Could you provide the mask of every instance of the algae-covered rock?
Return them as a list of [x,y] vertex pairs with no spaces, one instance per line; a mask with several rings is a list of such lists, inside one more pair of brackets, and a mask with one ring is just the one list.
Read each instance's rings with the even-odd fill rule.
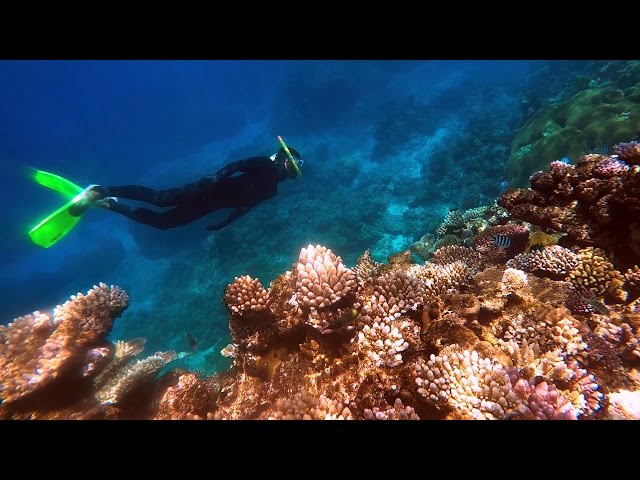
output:
[[578,157],[601,147],[611,148],[616,143],[630,140],[636,137],[640,128],[640,112],[637,107],[640,102],[640,82],[624,90],[613,87],[595,88],[583,91],[569,99],[546,108],[536,113],[514,137],[507,167],[507,175],[512,186],[517,187],[529,187],[529,175],[537,171],[546,169],[551,161],[558,160],[566,156],[575,162]]

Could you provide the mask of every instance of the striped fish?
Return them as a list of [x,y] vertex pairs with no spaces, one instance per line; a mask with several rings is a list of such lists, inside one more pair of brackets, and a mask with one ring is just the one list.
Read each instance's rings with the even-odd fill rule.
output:
[[593,154],[597,154],[604,155],[608,154],[609,150],[608,148],[604,146],[599,146],[601,147],[594,148],[592,151]]
[[497,246],[501,248],[509,248],[511,245],[511,240],[509,236],[502,234],[491,237],[491,241]]

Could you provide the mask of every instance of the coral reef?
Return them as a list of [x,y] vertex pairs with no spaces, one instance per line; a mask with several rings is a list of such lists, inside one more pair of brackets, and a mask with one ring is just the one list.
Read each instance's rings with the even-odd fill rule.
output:
[[[565,306],[581,288],[596,298],[606,297],[614,281],[622,279],[622,288],[634,283],[637,269],[612,277],[616,265],[592,248],[568,254],[557,245],[518,256],[510,261],[521,269],[481,261],[487,254],[467,247],[449,247],[434,254],[434,262],[414,263],[408,251],[389,257],[388,263],[376,263],[366,251],[351,270],[328,247],[310,245],[300,250],[297,261],[266,288],[249,275],[236,277],[223,294],[233,343],[223,351],[234,360],[230,369],[207,377],[175,368],[157,379],[160,368],[184,354],[163,351],[136,361],[145,343],[140,339],[112,344],[104,340],[115,317],[127,307],[127,296],[120,288],[103,285],[57,309],[53,320],[43,313],[22,317],[0,330],[2,373],[0,418],[276,419],[355,419],[380,420],[455,419],[553,419],[632,418],[640,379],[634,372],[640,363],[640,319],[633,301],[610,303],[606,314],[596,308],[573,314]],[[51,336],[69,321],[78,328],[59,330],[75,339],[71,360],[53,360],[57,369],[42,386],[27,387],[39,357],[51,350]],[[73,384],[73,395],[52,402],[50,397],[28,402],[41,391],[54,392],[49,386],[67,390]],[[582,277],[582,271],[592,274],[580,288],[570,282]],[[525,233],[517,243],[521,252],[526,244]],[[28,342],[29,348],[18,349],[17,341]],[[523,233],[521,225],[504,225]]]
[[617,156],[590,154],[580,158],[576,165],[568,165],[561,162],[552,162],[547,172],[537,172],[531,176],[531,189],[508,190],[500,196],[498,203],[509,211],[512,216],[539,226],[568,234],[560,241],[563,246],[596,247],[603,249],[612,261],[626,269],[640,262],[640,223],[636,219],[640,213],[640,177],[637,165],[630,165]]
[[79,293],[62,305],[55,308],[51,314],[39,312],[17,318],[6,326],[0,327],[0,418],[80,419],[85,418],[135,418],[148,408],[150,396],[143,390],[153,388],[155,373],[175,356],[174,352],[161,352],[130,365],[129,361],[143,350],[144,338],[112,344],[105,340],[115,320],[129,305],[129,297],[121,288],[100,283],[85,294]]
[[474,246],[474,237],[476,238],[492,226],[496,226],[506,222],[510,214],[495,203],[491,205],[468,209],[463,211],[456,209],[449,211],[442,222],[436,229],[436,236],[428,232],[410,246],[410,251],[424,260],[430,260],[432,255],[438,250],[446,246]]

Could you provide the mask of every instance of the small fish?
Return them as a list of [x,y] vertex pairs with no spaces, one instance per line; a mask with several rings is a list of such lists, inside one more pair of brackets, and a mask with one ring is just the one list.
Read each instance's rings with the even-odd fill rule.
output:
[[348,309],[341,315],[330,324],[329,327],[332,330],[337,330],[343,327],[350,325],[358,316],[362,307],[362,304],[359,309],[354,308]]
[[491,241],[497,246],[505,249],[510,247],[511,245],[511,240],[509,236],[502,234],[491,237]]
[[507,189],[509,185],[509,181],[505,179],[506,180],[504,180],[500,182],[500,186],[501,190],[505,190]]
[[599,146],[601,147],[594,148],[592,151],[593,154],[597,154],[604,155],[608,154],[609,150],[608,148],[604,146]]
[[558,160],[558,161],[565,164],[570,164],[570,160],[569,157],[565,156]]
[[188,344],[190,349],[193,350],[197,349],[197,339],[193,335],[188,332],[186,332]]
[[610,313],[608,309],[603,303],[599,301],[594,297],[595,298],[588,299],[588,304],[594,308],[599,313],[603,315],[610,315]]
[[221,355],[227,358],[234,358],[236,355],[237,346],[234,344],[229,344],[220,351]]

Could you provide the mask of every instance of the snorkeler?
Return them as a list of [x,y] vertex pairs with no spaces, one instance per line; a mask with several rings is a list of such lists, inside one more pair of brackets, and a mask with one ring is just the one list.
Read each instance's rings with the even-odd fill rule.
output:
[[[70,215],[79,216],[93,204],[121,214],[135,221],[163,230],[186,225],[220,209],[234,208],[227,218],[218,223],[207,227],[209,231],[220,230],[246,213],[253,207],[277,194],[277,184],[289,178],[296,179],[300,173],[298,165],[301,160],[300,154],[293,148],[289,149],[295,160],[291,160],[282,146],[278,152],[270,157],[252,157],[230,163],[213,175],[208,175],[192,183],[164,190],[155,190],[141,185],[132,185],[108,187],[97,185],[85,190],[85,199],[70,207]],[[167,211],[160,212],[145,208],[137,208],[119,203],[118,197],[145,202],[161,207],[174,207]],[[237,172],[243,174],[234,176]]]
[[[301,175],[299,167],[303,163],[299,152],[287,146],[282,138],[278,136],[281,147],[278,152],[269,157],[252,157],[230,163],[213,175],[207,175],[195,182],[164,190],[155,190],[141,185],[131,185],[108,187],[93,184],[83,189],[69,180],[51,173],[34,169],[33,178],[36,182],[61,194],[68,201],[27,232],[32,241],[41,247],[48,248],[56,243],[70,232],[78,222],[82,215],[92,204],[121,214],[137,222],[163,230],[186,225],[220,209],[230,208],[234,209],[225,220],[207,227],[208,231],[220,230],[246,213],[253,207],[277,194],[277,184],[289,178],[294,179]],[[123,205],[118,202],[118,197],[145,202],[161,207],[174,207],[162,212]]]

